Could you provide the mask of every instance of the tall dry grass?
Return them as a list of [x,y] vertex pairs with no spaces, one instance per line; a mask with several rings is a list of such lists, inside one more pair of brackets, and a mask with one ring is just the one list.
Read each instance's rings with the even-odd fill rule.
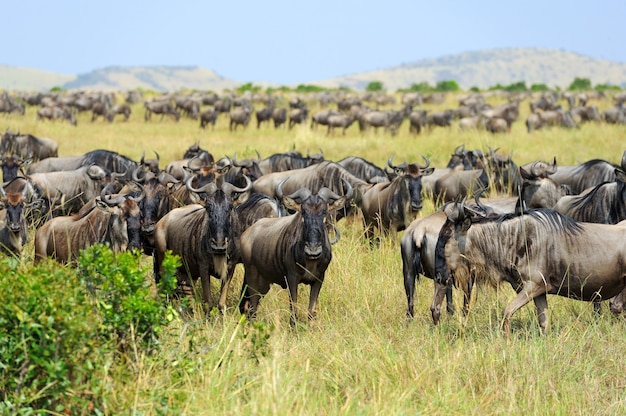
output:
[[[171,323],[156,354],[132,353],[121,363],[94,370],[110,383],[105,399],[109,414],[412,414],[623,414],[626,410],[623,372],[626,367],[625,322],[606,313],[596,317],[589,303],[549,296],[550,332],[541,336],[532,306],[521,309],[512,319],[512,336],[506,340],[499,331],[502,308],[515,295],[509,287],[476,289],[470,315],[444,315],[438,327],[432,325],[429,308],[433,292],[432,280],[422,279],[416,289],[415,320],[407,322],[399,244],[390,237],[373,250],[365,241],[359,220],[339,222],[342,238],[333,248],[333,258],[320,294],[318,319],[289,328],[288,292],[274,286],[260,304],[256,323],[243,322],[236,308],[243,272],[238,268],[225,315],[206,318],[198,309]],[[227,117],[220,118],[215,129],[200,130],[198,122],[185,119],[144,122],[142,106],[134,106],[130,122],[91,123],[89,114],[78,115],[78,126],[36,121],[34,109],[28,109],[26,116],[2,119],[6,127],[57,140],[61,156],[78,154],[97,148],[112,149],[135,159],[157,150],[163,164],[181,157],[186,148],[197,141],[217,157],[237,153],[237,158],[264,156],[292,149],[315,152],[322,148],[327,159],[336,160],[355,154],[383,166],[392,154],[397,162],[421,160],[420,153],[428,156],[434,166],[443,167],[456,145],[510,153],[518,164],[557,157],[559,164],[572,164],[598,157],[618,164],[624,149],[625,126],[587,125],[573,131],[556,128],[527,134],[523,122],[528,112],[527,102],[521,105],[522,113],[509,135],[492,135],[483,131],[461,132],[455,127],[409,136],[406,123],[396,137],[373,131],[360,134],[355,124],[345,135],[327,136],[324,130],[312,131],[307,124],[290,130],[264,127],[257,131],[254,121],[244,130],[229,133]],[[308,288],[300,287],[300,317],[308,301]],[[427,202],[421,216],[434,212],[433,202]],[[32,244],[27,247],[23,261],[32,261]],[[452,96],[441,108],[457,105]],[[457,311],[461,296],[456,292]],[[213,279],[215,294],[219,284]],[[611,104],[600,102],[601,109]]]

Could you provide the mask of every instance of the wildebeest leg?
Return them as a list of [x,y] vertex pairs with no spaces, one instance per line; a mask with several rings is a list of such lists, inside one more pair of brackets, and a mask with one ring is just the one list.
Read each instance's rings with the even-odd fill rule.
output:
[[616,296],[612,298],[611,298],[609,303],[611,312],[616,315],[620,315],[623,311],[623,306],[626,299],[626,289],[624,289],[621,293]]
[[415,285],[419,272],[417,268],[421,269],[415,248],[412,242],[403,242],[405,244],[402,245],[401,250],[403,265],[404,286],[407,300],[407,310],[406,314],[407,318],[412,319],[414,316],[414,299]]
[[205,303],[207,307],[207,310],[210,303],[210,292],[211,294],[210,283],[211,279],[210,275],[205,275],[204,273],[201,277],[202,293],[203,303]]
[[600,315],[602,312],[602,305],[600,301],[593,301],[593,309],[596,314],[596,315]]
[[431,304],[431,313],[434,325],[437,325],[439,321],[441,312],[441,305],[446,294],[448,289],[448,285],[443,285],[435,282],[434,289],[434,295],[433,300]]
[[234,266],[232,272],[230,267],[228,267],[228,271],[227,271],[226,275],[221,277],[221,283],[220,296],[218,302],[218,310],[223,314],[225,307],[226,299],[234,271]]
[[471,295],[473,287],[473,278],[470,278],[467,283],[467,285],[464,291],[464,295],[463,314],[465,316],[467,316],[469,312],[469,308],[471,299]]
[[548,323],[547,298],[547,294],[545,293],[539,295],[533,299],[536,307],[538,321],[543,333],[546,331]]
[[[297,309],[298,285],[296,279],[292,280],[296,282],[288,285],[290,297],[290,326],[295,326],[297,318],[296,307]],[[311,288],[311,297],[313,297],[313,285]],[[288,282],[293,279],[286,278]]]
[[257,309],[262,295],[264,295],[269,291],[270,283],[264,279],[260,278],[258,271],[253,265],[250,265],[245,269],[244,284],[246,294],[244,298],[242,299],[244,302],[243,306],[248,308],[246,313],[249,320],[255,320]]
[[318,297],[322,286],[322,279],[315,281],[311,286],[308,313],[308,319],[314,319],[317,314],[316,306]]
[[448,283],[446,286],[445,294],[446,298],[446,309],[448,314],[450,315],[454,315],[455,311],[455,309],[453,301],[453,291],[452,284]]
[[[515,312],[536,297],[546,293],[547,291],[545,284],[538,284],[532,281],[526,281],[518,294],[505,308],[503,312],[503,318],[502,329],[506,336],[510,335],[510,318]],[[547,301],[546,306],[547,308]]]

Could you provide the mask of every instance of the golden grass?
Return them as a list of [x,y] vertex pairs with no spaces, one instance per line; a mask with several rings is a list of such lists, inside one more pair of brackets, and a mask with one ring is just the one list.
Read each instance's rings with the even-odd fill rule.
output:
[[[364,240],[360,222],[340,221],[341,239],[333,248],[333,257],[320,295],[318,319],[289,328],[288,292],[275,286],[261,302],[256,324],[242,322],[236,309],[243,272],[237,269],[224,317],[212,315],[206,320],[200,311],[174,322],[164,335],[158,354],[129,356],[124,367],[115,365],[97,370],[109,384],[105,399],[109,414],[408,414],[514,414],[622,414],[625,410],[623,370],[626,364],[625,322],[606,313],[596,318],[589,303],[549,296],[550,332],[540,336],[533,306],[524,307],[512,318],[513,333],[507,340],[499,332],[502,307],[514,296],[510,287],[476,289],[469,317],[443,315],[439,327],[432,326],[429,309],[433,291],[432,281],[423,278],[416,287],[416,317],[411,323],[405,320],[406,304],[399,247],[392,239],[386,239],[374,250]],[[359,133],[355,125],[343,136],[326,137],[324,130],[311,131],[308,125],[289,130],[264,127],[257,131],[254,121],[244,130],[229,133],[224,115],[214,129],[201,130],[197,122],[184,119],[144,122],[142,106],[134,106],[130,122],[91,123],[89,114],[80,114],[77,128],[64,123],[36,122],[34,109],[28,109],[26,116],[3,119],[7,127],[58,141],[61,156],[78,154],[97,148],[107,148],[138,160],[143,151],[160,153],[163,164],[181,157],[186,148],[197,141],[217,157],[237,153],[237,158],[254,157],[257,149],[263,157],[293,148],[317,153],[321,147],[328,159],[336,160],[354,154],[382,166],[393,153],[397,162],[419,160],[422,153],[430,157],[434,166],[444,166],[455,146],[465,144],[466,148],[499,148],[503,154],[511,153],[518,164],[557,156],[560,164],[571,164],[597,157],[618,163],[624,148],[624,126],[586,125],[574,132],[558,128],[527,134],[523,125],[528,105],[522,102],[523,113],[510,134],[493,136],[485,132],[460,132],[456,129],[438,129],[415,137],[409,136],[406,123],[395,138],[379,132]],[[300,287],[301,318],[308,301],[308,288]],[[32,244],[27,247],[23,262],[32,260]],[[430,214],[434,208],[430,201],[421,215]],[[451,97],[443,107],[457,105]],[[456,304],[459,311],[461,296],[456,292]],[[213,279],[216,296],[219,284]]]

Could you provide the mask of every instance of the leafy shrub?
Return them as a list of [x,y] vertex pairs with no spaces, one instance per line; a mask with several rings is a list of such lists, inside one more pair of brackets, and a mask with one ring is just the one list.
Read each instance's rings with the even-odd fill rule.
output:
[[383,83],[380,81],[372,81],[368,83],[365,89],[366,91],[371,92],[376,92],[383,91]]
[[569,85],[568,90],[571,91],[576,91],[591,90],[591,81],[587,78],[580,78],[576,77],[573,82]]
[[116,356],[115,352],[131,343],[136,347],[154,348],[159,334],[176,313],[164,299],[176,287],[175,272],[181,258],[169,255],[165,257],[163,278],[158,296],[154,293],[154,288],[146,278],[146,271],[139,266],[139,253],[124,253],[116,255],[106,246],[97,245],[81,252],[78,269],[61,266],[50,260],[35,266],[20,266],[19,260],[12,258],[0,258],[0,303],[0,329],[3,335],[0,339],[0,414],[13,413],[31,413],[39,409],[74,414],[97,413],[102,409],[102,393],[106,386],[99,369]]

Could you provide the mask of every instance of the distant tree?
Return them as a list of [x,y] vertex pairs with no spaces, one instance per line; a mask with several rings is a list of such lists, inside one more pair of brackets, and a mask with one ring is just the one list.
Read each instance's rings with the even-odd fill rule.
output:
[[239,86],[236,90],[239,94],[249,91],[253,93],[257,93],[262,89],[260,88],[262,87],[253,85],[251,82],[249,82]]
[[371,92],[376,92],[383,91],[383,83],[380,81],[372,81],[368,83],[365,89],[366,91]]
[[50,92],[61,92],[65,91],[64,89],[59,86],[55,86],[50,89]]
[[513,83],[506,86],[504,88],[505,91],[514,92],[518,92],[527,91],[528,89],[525,82],[523,81],[518,81],[520,82]]
[[442,81],[438,81],[434,89],[438,92],[454,92],[459,90],[460,88],[458,84],[455,80],[446,80]]
[[547,85],[542,83],[543,84],[532,84],[530,88],[530,90],[534,92],[538,92],[549,91],[549,89]]
[[433,91],[433,87],[428,84],[430,83],[426,82],[422,82],[420,83],[414,83],[410,86],[409,90],[415,92],[431,92]]
[[598,91],[606,91],[608,90],[613,91],[621,91],[621,89],[619,86],[608,84],[604,83],[606,84],[599,84],[594,87],[595,90]]
[[317,92],[325,91],[325,88],[319,86],[313,85],[303,84],[299,84],[295,89],[295,91],[300,93]]
[[587,78],[580,78],[576,77],[573,82],[569,85],[568,90],[571,91],[591,90],[592,88],[591,81]]
[[479,87],[475,86],[472,86],[469,90],[473,92],[476,92],[477,93],[481,91]]

